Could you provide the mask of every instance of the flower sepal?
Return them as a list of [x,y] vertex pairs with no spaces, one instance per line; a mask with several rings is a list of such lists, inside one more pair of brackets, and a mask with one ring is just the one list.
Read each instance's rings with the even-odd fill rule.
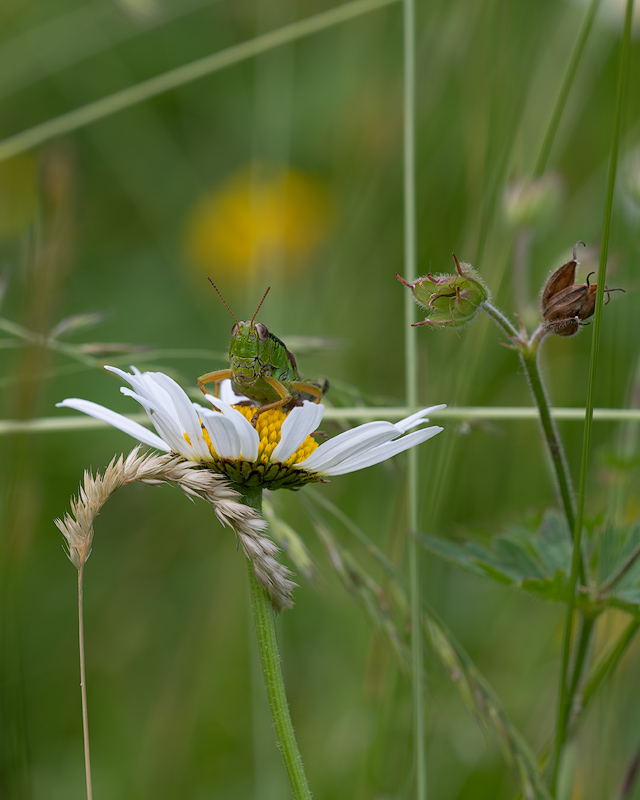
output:
[[243,487],[260,487],[272,490],[283,488],[297,490],[308,483],[329,481],[316,473],[289,466],[280,462],[268,463],[252,462],[244,460],[232,460],[218,459],[207,466],[224,475],[239,489]]

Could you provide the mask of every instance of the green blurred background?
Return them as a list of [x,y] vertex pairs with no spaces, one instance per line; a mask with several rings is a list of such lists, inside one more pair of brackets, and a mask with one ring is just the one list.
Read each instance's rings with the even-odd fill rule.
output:
[[[1,318],[43,335],[74,314],[101,313],[94,328],[72,328],[60,337],[70,349],[46,347],[4,323],[0,349],[1,407],[4,420],[70,415],[53,404],[78,395],[127,413],[135,410],[100,363],[163,369],[192,389],[199,374],[224,366],[232,320],[205,279],[211,275],[240,319],[250,318],[267,285],[272,287],[259,318],[295,350],[304,376],[330,378],[329,400],[339,406],[404,403],[404,294],[393,273],[403,271],[402,8],[392,3],[181,86],[0,162],[0,264],[7,271]],[[544,197],[532,212],[506,199],[510,186],[531,175],[586,7],[577,2],[438,1],[417,3],[417,188],[418,262],[421,273],[451,270],[451,251],[480,269],[500,306],[536,323],[538,293],[546,276],[583,240],[581,278],[597,264],[622,18],[606,4],[594,26],[552,150]],[[288,794],[257,672],[243,556],[204,504],[190,505],[176,490],[135,485],[115,495],[100,516],[85,580],[88,682],[95,796],[101,798],[285,798]],[[84,790],[76,636],[76,579],[52,519],[65,511],[85,468],[98,469],[133,444],[123,433],[95,430],[4,435],[0,438],[1,508],[0,797],[12,800],[81,797]],[[113,0],[7,0],[0,9],[0,135],[3,139],[171,69],[332,8],[325,0]],[[277,514],[296,529],[314,554],[320,577],[314,584],[299,577],[295,608],[278,622],[292,716],[317,798],[409,798],[412,792],[411,687],[336,576],[306,512],[304,492],[275,496]],[[421,529],[442,536],[479,540],[556,502],[536,422],[446,423],[444,434],[420,448]],[[552,731],[562,613],[424,557],[426,595],[468,650],[536,751]],[[638,404],[638,276],[640,204],[640,47],[634,38],[608,269],[608,284],[626,288],[605,310],[596,405],[615,408]],[[531,405],[524,377],[487,319],[458,334],[419,330],[420,403],[491,406]],[[495,740],[484,738],[447,677],[430,657],[427,704],[430,796],[474,800],[514,797],[517,787]],[[638,746],[637,650],[632,650],[613,684],[591,711],[577,749],[576,798],[611,797]],[[404,460],[400,459],[318,488],[402,565],[406,534]],[[587,510],[592,515],[614,502],[628,518],[638,513],[638,467],[622,446],[630,430],[611,423],[597,423]],[[545,342],[542,362],[554,405],[584,405],[591,330],[578,337]],[[561,424],[575,476],[579,462],[582,425]],[[614,631],[620,620],[607,616],[598,634]],[[334,533],[352,546],[344,529]]]

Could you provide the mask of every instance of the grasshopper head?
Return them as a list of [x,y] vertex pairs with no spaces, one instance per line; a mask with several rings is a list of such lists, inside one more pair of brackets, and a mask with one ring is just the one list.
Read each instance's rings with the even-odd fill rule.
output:
[[252,320],[248,321],[239,321],[233,326],[231,334],[230,351],[230,357],[237,359],[253,359],[258,355],[260,347],[260,343],[266,341],[269,337],[269,332],[265,325],[261,323],[256,323]]
[[270,288],[268,287],[250,321],[239,321],[226,302],[218,289],[210,278],[209,279],[224,304],[236,321],[232,328],[229,354],[233,375],[233,379],[238,385],[247,387],[255,383],[258,376],[256,371],[262,343],[268,340],[270,335],[268,330],[264,324],[255,321],[256,316],[262,305]]
[[259,341],[265,341],[268,339],[269,333],[265,325],[261,323],[254,323],[252,319],[251,321],[236,322],[233,327],[231,333],[233,339],[244,339],[242,338],[256,339]]

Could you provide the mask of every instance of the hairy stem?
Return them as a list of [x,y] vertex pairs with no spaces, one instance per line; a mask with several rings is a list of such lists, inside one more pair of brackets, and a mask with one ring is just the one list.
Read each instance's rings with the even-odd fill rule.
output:
[[[255,577],[252,561],[247,560],[249,575],[253,615],[264,682],[278,744],[295,800],[310,800],[312,796],[309,788],[291,719],[286,696],[275,627],[275,613],[268,594]],[[245,504],[261,514],[262,507],[262,488],[239,487]]]
[[537,406],[544,437],[551,460],[557,487],[567,523],[569,535],[573,533],[575,522],[575,501],[567,461],[555,423],[552,416],[549,402],[538,364],[538,353],[541,336],[538,328],[527,344],[519,338],[519,333],[502,312],[487,301],[482,307],[490,317],[507,335],[520,341],[520,345],[515,346],[526,374],[534,400]]
[[537,348],[532,352],[521,353],[520,357],[528,379],[531,391],[537,404],[544,437],[551,460],[556,481],[570,536],[573,534],[575,522],[575,500],[565,453],[554,421],[551,414],[548,398],[539,368]]

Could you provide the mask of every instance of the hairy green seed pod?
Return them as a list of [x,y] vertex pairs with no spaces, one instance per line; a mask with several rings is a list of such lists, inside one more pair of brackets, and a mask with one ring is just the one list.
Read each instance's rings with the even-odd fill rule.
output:
[[473,320],[483,303],[490,299],[489,290],[475,269],[469,264],[460,262],[453,253],[457,274],[432,276],[430,272],[426,277],[409,282],[396,273],[397,279],[404,285],[410,288],[417,303],[429,312],[429,316],[423,321],[412,324],[416,326],[447,327],[459,328]]

